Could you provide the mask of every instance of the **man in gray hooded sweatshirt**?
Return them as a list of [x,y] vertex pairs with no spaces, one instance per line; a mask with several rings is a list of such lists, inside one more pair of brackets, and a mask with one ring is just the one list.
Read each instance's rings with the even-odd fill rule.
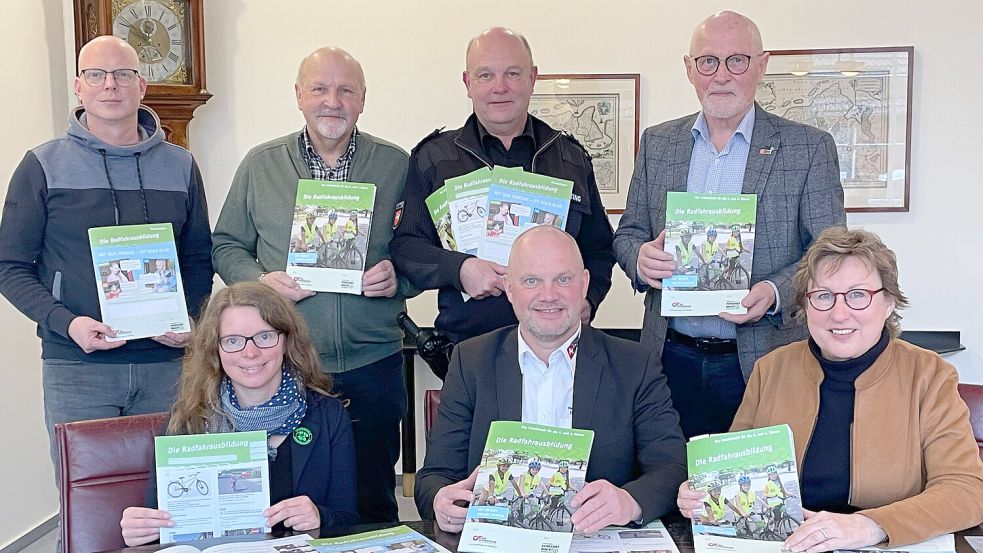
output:
[[138,72],[138,54],[125,42],[109,35],[93,39],[81,49],[74,89],[81,105],[70,113],[68,133],[28,151],[11,178],[0,224],[0,292],[16,308],[37,323],[37,333],[41,339],[45,418],[58,482],[58,462],[53,430],[55,423],[165,411],[171,408],[181,368],[181,356],[191,333],[168,333],[149,339],[109,341],[115,331],[101,321],[97,283],[87,235],[88,228],[168,222],[172,225],[188,309],[193,317],[212,288],[211,238],[203,187],[199,170],[189,151],[166,142],[156,113],[140,104],[148,85]]

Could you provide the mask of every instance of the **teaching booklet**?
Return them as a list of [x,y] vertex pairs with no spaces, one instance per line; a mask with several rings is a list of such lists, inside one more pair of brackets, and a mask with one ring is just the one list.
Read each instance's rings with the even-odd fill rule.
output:
[[694,549],[698,553],[725,549],[750,553],[781,553],[783,541],[803,522],[803,516],[792,435],[789,425],[782,425],[692,438],[687,445],[689,481],[693,488],[707,491],[702,515],[698,513],[693,518]]
[[574,182],[549,176],[526,172],[520,167],[512,168],[496,166],[491,169],[483,167],[464,175],[448,179],[425,200],[443,248],[476,256],[482,259],[506,265],[512,244],[519,234],[531,227],[546,224],[565,229]]
[[168,331],[182,333],[191,331],[172,226],[169,222],[154,224],[101,227],[90,228],[88,232],[101,313],[102,322],[116,330],[116,336],[108,341],[126,340],[159,336]]
[[269,469],[266,431],[255,431],[155,437],[155,449],[158,508],[169,512],[176,526],[172,528],[161,528],[161,544],[231,536],[269,533],[263,513],[270,505]]
[[297,183],[297,192],[289,240],[286,272],[305,290],[361,294],[361,283],[366,261],[368,238],[371,230],[376,188],[375,184],[301,179]]
[[756,218],[757,196],[753,194],[713,194],[678,192],[668,192],[666,214],[665,251],[673,254],[676,265],[675,274],[663,281],[661,312],[662,316],[712,316],[721,313],[744,314],[748,311],[741,304],[750,287]]
[[570,553],[679,553],[678,549],[664,525],[660,520],[656,520],[642,528],[635,529],[631,528],[611,526],[591,535],[575,534],[570,549]]
[[476,482],[458,550],[462,552],[541,553],[568,553],[573,535],[572,515],[575,510],[569,504],[569,500],[583,487],[594,431],[546,426],[512,421],[496,421],[491,423]]
[[563,230],[566,223],[574,182],[549,176],[526,172],[518,168],[495,167],[488,193],[488,214],[484,224],[485,236],[479,252],[479,258],[507,265],[512,245],[519,234],[532,227],[540,225],[551,225]]
[[314,540],[307,542],[319,553],[441,553],[450,553],[447,549],[435,543],[421,534],[404,525],[397,527],[361,533],[347,536]]

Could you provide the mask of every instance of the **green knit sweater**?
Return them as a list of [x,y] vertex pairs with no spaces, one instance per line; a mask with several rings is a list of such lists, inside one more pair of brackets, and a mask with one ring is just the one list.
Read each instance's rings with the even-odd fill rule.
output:
[[[212,257],[216,271],[226,283],[256,280],[261,273],[285,270],[298,180],[312,178],[298,146],[299,131],[252,148],[239,166],[214,231]],[[396,296],[392,298],[369,298],[360,295],[320,292],[295,304],[307,322],[324,372],[342,372],[358,368],[400,351],[403,336],[395,320],[396,314],[405,309],[405,298],[417,293],[401,276]],[[352,161],[350,181],[376,184],[377,188],[365,265],[366,269],[390,257],[388,244],[391,237],[394,208],[402,192],[408,160],[407,153],[397,146],[361,131],[357,132],[355,156]]]

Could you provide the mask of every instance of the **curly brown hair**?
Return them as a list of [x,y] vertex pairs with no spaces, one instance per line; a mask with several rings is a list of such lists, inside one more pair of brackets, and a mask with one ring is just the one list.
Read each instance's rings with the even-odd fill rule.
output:
[[280,333],[284,344],[284,364],[296,380],[300,394],[309,389],[330,396],[331,380],[321,369],[317,354],[312,346],[307,325],[297,311],[268,286],[257,282],[241,282],[220,290],[209,299],[195,328],[185,354],[178,396],[172,408],[167,433],[172,435],[202,433],[206,432],[206,421],[225,416],[220,403],[220,387],[224,374],[219,355],[219,326],[221,314],[229,307],[253,307],[272,328]]
[[829,262],[828,271],[835,272],[846,258],[851,257],[858,259],[880,276],[885,294],[895,301],[895,309],[886,321],[886,326],[891,337],[898,337],[901,331],[900,322],[902,318],[898,312],[907,307],[910,303],[899,287],[897,261],[895,253],[885,245],[877,235],[868,231],[857,229],[852,230],[841,227],[831,227],[822,232],[808,250],[800,262],[793,277],[797,310],[795,316],[797,320],[804,322],[808,303],[806,295],[818,272],[821,265]]

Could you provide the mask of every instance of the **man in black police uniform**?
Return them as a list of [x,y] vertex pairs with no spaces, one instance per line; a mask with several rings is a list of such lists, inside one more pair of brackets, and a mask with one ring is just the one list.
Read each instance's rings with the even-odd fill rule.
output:
[[[398,270],[420,289],[440,289],[436,326],[455,342],[518,322],[504,293],[506,268],[498,263],[482,260],[468,254],[443,250],[424,200],[435,190],[443,186],[446,179],[466,174],[481,167],[506,166],[574,181],[574,186],[565,230],[575,238],[590,275],[590,286],[581,310],[581,319],[588,323],[611,286],[611,272],[614,261],[612,246],[613,234],[598,192],[589,156],[575,140],[527,113],[537,74],[528,42],[519,34],[504,28],[491,28],[469,41],[463,78],[475,111],[462,128],[445,132],[435,131],[413,149],[401,204],[397,204],[396,228],[389,248]],[[465,302],[460,292],[466,293],[472,298]]]

